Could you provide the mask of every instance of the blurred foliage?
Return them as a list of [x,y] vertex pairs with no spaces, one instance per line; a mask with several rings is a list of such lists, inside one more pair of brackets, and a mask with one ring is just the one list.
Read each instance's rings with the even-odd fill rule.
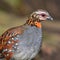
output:
[[17,5],[21,4],[21,0],[4,0],[5,2],[14,7],[18,6]]
[[33,11],[37,10],[38,9],[44,9],[49,11],[53,17],[57,18],[59,21],[60,17],[60,13],[59,15],[60,9],[60,2],[59,4],[60,0],[0,0],[0,9],[1,9],[7,12],[15,14],[19,16],[25,16],[29,14]]

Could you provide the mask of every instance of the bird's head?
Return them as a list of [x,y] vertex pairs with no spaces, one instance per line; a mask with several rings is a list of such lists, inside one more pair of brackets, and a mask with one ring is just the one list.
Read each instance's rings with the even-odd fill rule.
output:
[[40,10],[33,12],[30,16],[27,22],[29,23],[27,24],[34,25],[37,27],[41,27],[41,21],[52,20],[53,20],[53,19],[47,11],[43,10]]

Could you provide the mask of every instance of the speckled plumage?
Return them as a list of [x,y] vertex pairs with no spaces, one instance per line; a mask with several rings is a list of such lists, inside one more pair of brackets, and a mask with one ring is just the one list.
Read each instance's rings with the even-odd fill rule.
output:
[[5,60],[5,59],[8,60],[30,60],[36,56],[41,48],[39,47],[41,47],[42,39],[42,34],[41,21],[45,20],[44,21],[47,19],[49,20],[50,18],[52,20],[51,16],[48,14],[49,13],[43,10],[41,10],[39,11],[33,12],[27,21],[24,25],[12,28],[3,33],[0,37],[0,60],[2,59]]
[[[7,52],[5,51],[9,52],[9,51],[14,53],[14,54],[11,59],[12,60],[14,58],[16,60],[25,60],[34,58],[38,52],[41,45],[42,40],[41,42],[42,34],[41,28],[38,28],[34,26],[30,27],[32,26],[26,24],[26,25],[21,26],[23,27],[19,27],[16,29],[21,28],[23,29],[21,30],[24,30],[22,34],[18,34],[15,36],[11,38],[7,41],[6,45],[7,47],[7,45],[13,43],[10,41],[14,40],[17,41],[18,39],[18,42],[13,45],[12,48],[13,49],[10,49],[4,48],[2,52]],[[14,29],[15,29],[15,28],[14,27]],[[18,32],[19,32],[19,31],[18,30]],[[12,31],[12,33],[13,33],[13,32]]]
[[[30,27],[32,26],[27,26],[26,30],[23,31],[25,32],[20,35],[16,35],[18,36],[14,37],[14,40],[16,40],[16,38],[19,38],[17,40],[21,41],[22,42],[18,43],[18,47],[16,48],[19,48],[15,51],[14,58],[16,57],[16,60],[21,59],[22,60],[26,59],[24,60],[31,59],[35,56],[36,56],[37,52],[38,53],[41,43],[41,39],[42,35],[41,32],[42,34],[41,29],[34,27],[36,26]],[[17,57],[18,55],[18,59]],[[27,36],[27,37],[26,38],[26,36]],[[18,53],[20,54],[17,54]]]

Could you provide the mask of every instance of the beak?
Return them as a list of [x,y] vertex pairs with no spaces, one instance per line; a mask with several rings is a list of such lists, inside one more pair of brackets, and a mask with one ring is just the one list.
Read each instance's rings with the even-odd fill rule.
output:
[[53,22],[53,18],[51,17],[47,17],[47,20],[52,20]]

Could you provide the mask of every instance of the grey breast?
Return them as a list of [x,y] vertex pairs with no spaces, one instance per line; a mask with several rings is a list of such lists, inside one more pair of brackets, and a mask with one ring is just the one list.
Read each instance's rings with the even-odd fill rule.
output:
[[14,54],[15,59],[17,57],[19,58],[15,60],[23,59],[22,60],[24,59],[33,58],[38,52],[41,45],[41,42],[42,32],[40,28],[36,28],[35,26],[31,27],[32,26],[28,26],[26,30],[25,30],[23,34],[19,35],[18,35],[15,37],[14,38],[15,41],[16,39],[20,41],[18,44],[17,50],[15,50],[15,56]]

